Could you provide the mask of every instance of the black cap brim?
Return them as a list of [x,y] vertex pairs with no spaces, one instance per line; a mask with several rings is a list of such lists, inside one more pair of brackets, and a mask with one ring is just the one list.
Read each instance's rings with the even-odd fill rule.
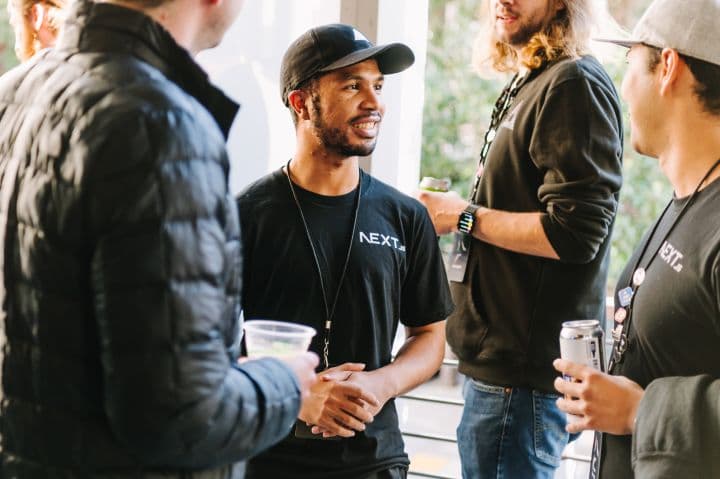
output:
[[317,71],[327,72],[347,67],[372,58],[376,59],[380,72],[384,74],[392,74],[402,72],[411,66],[414,62],[415,58],[411,49],[407,46],[401,43],[393,43],[389,44],[376,46],[354,52],[347,55],[337,60],[331,64]]

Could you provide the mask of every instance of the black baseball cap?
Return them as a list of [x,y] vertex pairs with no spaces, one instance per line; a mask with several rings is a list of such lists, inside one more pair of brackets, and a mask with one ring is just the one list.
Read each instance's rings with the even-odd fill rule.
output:
[[376,59],[380,71],[384,74],[399,73],[414,64],[414,54],[408,46],[401,43],[393,43],[375,46],[360,32],[351,26],[343,24],[330,24],[311,29],[303,34],[290,45],[282,60],[280,78],[282,102],[288,107],[288,95],[306,81],[318,74],[346,67],[372,58]]

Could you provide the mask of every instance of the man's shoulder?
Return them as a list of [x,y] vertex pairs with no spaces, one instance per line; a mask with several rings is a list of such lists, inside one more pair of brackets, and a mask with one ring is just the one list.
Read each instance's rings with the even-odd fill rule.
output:
[[398,206],[402,208],[407,208],[414,209],[422,205],[415,199],[399,190],[395,187],[381,180],[376,177],[366,173],[367,177],[367,196],[372,199],[378,199],[390,204]]
[[238,205],[244,208],[248,208],[258,203],[269,199],[276,198],[278,193],[283,185],[281,181],[284,176],[279,169],[259,178],[240,191],[236,197]]
[[[196,156],[219,158],[224,156],[225,140],[221,131],[206,108],[158,69],[131,55],[79,53],[71,58],[68,67],[77,69],[63,94],[71,107],[63,110],[76,112],[78,125],[88,131],[82,137],[92,145],[100,145],[106,135],[117,135],[128,138],[134,146],[153,145],[158,147],[158,155],[164,158],[184,158]],[[100,138],[92,139],[98,132]]]
[[586,55],[576,58],[566,58],[558,61],[548,66],[546,80],[551,88],[560,84],[570,81],[586,81],[592,84],[607,86],[612,86],[612,82],[606,71],[598,60],[593,55]]
[[413,228],[418,227],[424,222],[430,223],[430,219],[426,208],[416,199],[406,194],[394,187],[368,174],[367,191],[363,196],[363,201],[367,204],[375,211],[392,211],[401,222],[409,226],[414,224]]
[[[101,144],[104,137],[113,135],[132,136],[137,140],[136,132],[156,122],[163,123],[157,131],[170,130],[163,125],[172,121],[167,111],[184,112],[189,122],[196,123],[199,117],[197,109],[190,98],[160,72],[129,55],[97,52],[83,52],[49,49],[4,75],[0,81],[0,102],[3,108],[11,106],[18,111],[37,111],[43,114],[33,117],[41,135],[49,131],[47,125],[51,125],[53,136],[71,135],[74,142]],[[22,119],[28,115],[17,115]]]
[[81,115],[89,114],[94,116],[99,113],[122,113],[128,110],[132,110],[141,116],[149,116],[152,112],[184,111],[193,117],[197,112],[197,107],[191,97],[161,72],[147,63],[130,54],[85,51],[73,52],[59,50],[48,54],[34,65],[35,70],[53,71],[52,75],[43,75],[33,81],[28,74],[28,81],[38,82],[45,88],[56,90],[60,102],[67,112],[76,112]]
[[147,112],[160,112],[167,111],[186,112],[191,115],[195,114],[198,106],[189,94],[185,92],[176,84],[155,68],[139,59],[128,55],[110,55],[101,63],[90,66],[87,73],[97,85],[106,87],[108,94],[107,98],[108,102],[125,104],[132,107],[141,108]]

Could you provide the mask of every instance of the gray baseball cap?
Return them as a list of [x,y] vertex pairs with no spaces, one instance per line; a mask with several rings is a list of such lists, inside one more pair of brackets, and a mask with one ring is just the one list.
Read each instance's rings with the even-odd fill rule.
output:
[[600,41],[613,43],[630,48],[638,43],[659,48],[672,48],[682,54],[720,66],[720,6],[720,0],[655,0],[648,8],[637,24],[629,39],[596,39]]
[[284,55],[281,66],[280,83],[282,100],[287,107],[289,93],[297,88],[304,82],[316,75],[349,66],[371,58],[376,59],[381,73],[386,74],[399,73],[414,64],[414,54],[409,47],[401,43],[393,43],[375,46],[358,30],[349,25],[341,24],[329,24],[310,29],[293,42]]

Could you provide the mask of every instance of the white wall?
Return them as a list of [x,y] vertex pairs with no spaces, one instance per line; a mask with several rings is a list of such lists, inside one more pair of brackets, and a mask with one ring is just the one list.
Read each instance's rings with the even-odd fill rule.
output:
[[252,181],[285,163],[290,157],[294,149],[294,131],[289,113],[280,99],[279,78],[280,63],[284,52],[291,42],[310,27],[319,24],[338,22],[340,17],[340,0],[246,0],[244,8],[237,20],[218,47],[199,56],[198,60],[208,71],[213,81],[231,97],[241,104],[241,109],[236,118],[228,141],[231,163],[230,183],[231,191],[237,192]]
[[422,131],[422,117],[424,102],[424,87],[427,45],[428,19],[428,0],[381,0],[379,5],[377,42],[382,44],[400,40],[410,46],[415,54],[415,64],[405,72],[387,77],[385,99],[387,106],[386,117],[383,123],[382,137],[373,156],[372,174],[407,193],[411,192],[417,188],[420,171],[420,166]]
[[231,161],[230,188],[236,193],[252,181],[284,164],[293,153],[295,137],[290,115],[280,100],[279,87],[279,70],[283,52],[292,41],[309,28],[326,23],[342,22],[357,24],[370,39],[376,38],[378,43],[400,41],[409,45],[416,54],[416,64],[406,72],[388,77],[384,95],[388,106],[379,142],[370,167],[372,174],[404,191],[411,191],[417,183],[419,164],[427,26],[427,0],[246,0],[244,8],[236,22],[226,35],[220,46],[199,56],[199,61],[208,71],[213,81],[242,106],[231,131],[228,144]]

